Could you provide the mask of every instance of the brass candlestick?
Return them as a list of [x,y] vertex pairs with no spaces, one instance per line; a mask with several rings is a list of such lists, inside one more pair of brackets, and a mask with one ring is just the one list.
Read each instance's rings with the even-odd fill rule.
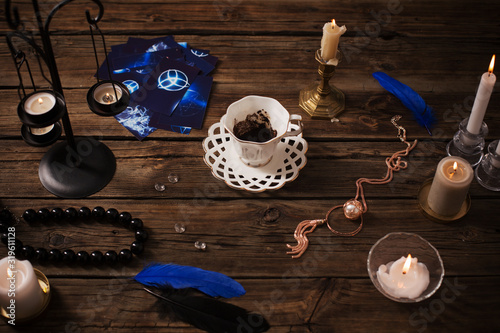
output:
[[[342,91],[329,83],[335,72],[336,65],[326,63],[321,57],[319,49],[316,52],[315,58],[319,63],[318,72],[322,79],[319,84],[315,83],[300,91],[299,106],[314,119],[332,119],[342,112],[345,108],[345,96]],[[337,59],[340,63],[340,52],[337,52]]]

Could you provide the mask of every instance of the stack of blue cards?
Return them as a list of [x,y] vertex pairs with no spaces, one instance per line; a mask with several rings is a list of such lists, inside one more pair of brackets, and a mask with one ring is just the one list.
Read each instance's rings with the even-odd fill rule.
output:
[[[111,51],[108,55],[109,66],[111,67],[112,79],[122,82],[130,90],[130,103],[127,109],[114,117],[140,140],[144,138],[159,128],[185,134],[189,134],[192,128],[201,129],[213,80],[209,75],[214,69],[218,59],[206,50],[191,48],[187,43],[177,43],[172,36],[151,39],[129,38],[126,44],[112,46]],[[98,71],[99,79],[109,79],[108,69],[105,61]]]

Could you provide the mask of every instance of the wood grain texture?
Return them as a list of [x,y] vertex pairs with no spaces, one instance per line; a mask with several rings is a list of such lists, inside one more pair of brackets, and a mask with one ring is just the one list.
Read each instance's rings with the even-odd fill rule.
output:
[[[171,34],[178,41],[209,50],[219,58],[203,127],[186,135],[158,130],[140,143],[113,118],[100,117],[90,112],[85,99],[89,88],[95,83],[93,49],[84,13],[88,8],[94,16],[97,8],[89,1],[76,1],[64,7],[51,23],[51,38],[74,133],[78,137],[101,140],[117,157],[117,170],[111,183],[98,193],[82,199],[59,199],[44,189],[38,178],[39,161],[50,148],[32,148],[22,141],[18,116],[17,74],[5,40],[0,49],[0,208],[8,207],[19,217],[27,208],[100,206],[125,211],[143,220],[150,237],[144,253],[125,266],[73,266],[33,263],[49,277],[53,291],[50,307],[37,321],[20,329],[32,332],[201,332],[191,326],[159,313],[155,298],[143,291],[131,278],[150,262],[174,263],[218,271],[236,279],[247,291],[246,295],[226,301],[265,316],[275,333],[372,332],[499,332],[500,266],[499,192],[487,191],[474,180],[469,191],[473,202],[467,215],[459,221],[442,225],[423,217],[416,202],[420,185],[432,176],[461,120],[469,115],[481,74],[486,71],[490,58],[500,47],[498,16],[500,2],[492,0],[471,1],[352,0],[345,2],[326,0],[212,0],[208,1],[104,0],[105,12],[100,25],[108,46],[125,43],[129,37],[153,38]],[[256,194],[232,189],[213,177],[203,160],[202,142],[210,126],[220,120],[229,104],[251,93],[277,98],[289,112],[303,115],[304,137],[308,142],[307,163],[298,178],[280,189]],[[438,248],[447,271],[441,288],[430,299],[414,304],[395,303],[380,294],[369,279],[366,267],[368,252],[377,240],[393,231],[417,233]],[[408,159],[409,167],[396,173],[393,182],[384,186],[364,185],[368,206],[362,231],[354,237],[336,237],[323,225],[309,235],[310,247],[301,259],[291,259],[286,253],[296,226],[302,220],[323,217],[330,207],[341,204],[355,195],[355,181],[360,177],[382,178],[386,173],[385,158],[403,147],[389,119],[399,113],[410,140],[420,140]],[[339,46],[344,57],[331,81],[346,93],[346,109],[337,122],[313,120],[298,107],[299,91],[319,78],[314,53],[320,46],[321,26],[333,17],[348,29]],[[95,251],[119,250],[130,247],[134,233],[117,225],[88,221],[69,224],[52,222],[29,225],[23,221],[15,225],[18,239],[35,247]],[[412,119],[410,112],[371,77],[374,71],[383,71],[413,88],[433,107],[438,121],[431,136]],[[500,94],[495,86],[484,121],[490,126],[486,144],[500,137]],[[28,31],[34,27],[30,0],[15,0]],[[37,87],[46,87],[30,51],[17,39],[14,44],[28,54]],[[343,218],[340,209],[329,222],[338,230],[349,231],[358,225]],[[3,38],[10,30],[5,21],[5,7],[0,7],[0,34]],[[57,1],[41,1],[42,14],[47,14]],[[166,178],[171,171],[179,176],[179,182],[171,185]],[[14,328],[0,320],[0,332],[15,332]],[[197,240],[207,243],[207,251],[199,251],[193,246]],[[179,234],[174,228],[175,223],[184,223],[187,232]],[[153,189],[157,181],[167,185],[163,193]],[[1,246],[0,257],[8,255],[5,247]]]

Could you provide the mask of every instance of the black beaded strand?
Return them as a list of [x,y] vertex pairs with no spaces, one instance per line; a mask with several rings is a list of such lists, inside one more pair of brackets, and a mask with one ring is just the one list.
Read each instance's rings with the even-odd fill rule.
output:
[[[58,221],[74,222],[78,220],[84,220],[92,218],[99,222],[106,222],[117,223],[124,227],[134,231],[135,239],[131,244],[129,249],[123,249],[118,253],[112,249],[103,254],[100,250],[89,253],[85,251],[80,251],[76,253],[70,249],[66,249],[62,251],[55,249],[48,250],[43,248],[39,248],[35,249],[31,246],[23,244],[19,239],[15,238],[16,255],[23,259],[34,260],[42,264],[47,262],[68,264],[77,263],[81,265],[91,264],[98,265],[105,263],[112,266],[118,262],[122,264],[129,263],[132,259],[134,254],[139,256],[144,250],[144,244],[148,238],[148,234],[144,227],[143,221],[138,218],[133,218],[129,212],[125,212],[119,213],[116,209],[112,208],[106,210],[99,206],[91,210],[87,207],[82,207],[78,210],[71,207],[64,210],[60,208],[54,208],[50,210],[46,208],[42,208],[37,211],[29,209],[23,213],[22,217],[28,224],[44,223],[50,220]],[[0,210],[0,223],[1,241],[7,245],[7,228],[14,224],[15,218],[13,214],[7,209]]]

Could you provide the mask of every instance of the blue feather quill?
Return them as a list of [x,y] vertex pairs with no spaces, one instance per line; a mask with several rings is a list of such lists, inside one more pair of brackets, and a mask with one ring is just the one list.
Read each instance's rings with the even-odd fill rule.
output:
[[413,112],[413,114],[419,125],[425,127],[430,135],[432,135],[430,129],[436,121],[433,109],[429,106],[426,103],[419,94],[414,91],[413,89],[397,80],[382,72],[373,72],[373,77],[378,80],[381,86],[401,100],[404,105]]
[[134,280],[144,285],[158,287],[156,288],[167,287],[171,287],[176,289],[191,288],[197,289],[204,293],[213,297],[221,297],[228,298],[240,296],[246,293],[245,289],[238,282],[227,276],[221,273],[201,269],[196,267],[171,264],[165,264],[153,263],[145,268],[134,277]]

